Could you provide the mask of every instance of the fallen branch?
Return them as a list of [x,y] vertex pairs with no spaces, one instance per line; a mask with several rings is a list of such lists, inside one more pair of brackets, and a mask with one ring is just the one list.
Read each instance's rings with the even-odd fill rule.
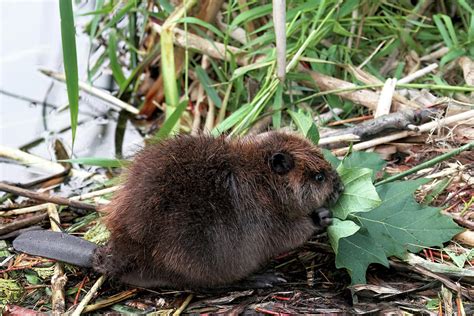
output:
[[42,201],[48,202],[61,205],[65,205],[81,209],[90,210],[96,211],[96,207],[93,205],[65,198],[36,192],[20,188],[4,183],[0,182],[0,191],[7,192],[37,200]]
[[[0,212],[0,217],[8,217],[6,216],[25,214],[39,211],[46,210],[50,203],[44,203],[28,207],[15,209],[7,211]],[[75,196],[70,197],[69,199],[74,201],[78,201],[92,198],[103,195],[112,193],[120,189],[120,185],[112,187],[87,193],[81,195]]]
[[387,131],[400,130],[405,130],[409,129],[413,130],[415,125],[425,122],[431,117],[435,115],[437,111],[432,109],[412,110],[405,110],[385,115],[379,117],[369,121],[365,121],[353,127],[347,128],[346,129],[333,131],[324,135],[324,137],[334,136],[348,134],[358,135],[361,139],[368,139]]
[[14,222],[4,225],[0,227],[0,235],[5,235],[19,229],[33,225],[41,222],[47,218],[48,217],[47,213],[41,213],[43,214],[35,215],[31,216],[27,218],[19,220],[15,220]]
[[462,113],[424,124],[418,127],[417,127],[416,131],[404,131],[392,134],[379,138],[374,139],[364,142],[355,145],[351,147],[346,147],[334,150],[333,149],[333,154],[338,155],[343,155],[347,153],[350,149],[355,150],[361,150],[373,147],[378,145],[383,144],[420,133],[429,131],[434,128],[449,125],[456,122],[474,118],[474,110],[470,110]]

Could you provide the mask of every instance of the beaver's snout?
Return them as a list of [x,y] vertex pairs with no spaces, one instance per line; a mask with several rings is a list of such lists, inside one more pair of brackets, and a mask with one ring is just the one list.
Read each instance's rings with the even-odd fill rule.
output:
[[315,226],[316,226],[321,229],[325,228],[332,224],[332,212],[329,210],[323,207],[317,209],[311,213],[311,217]]

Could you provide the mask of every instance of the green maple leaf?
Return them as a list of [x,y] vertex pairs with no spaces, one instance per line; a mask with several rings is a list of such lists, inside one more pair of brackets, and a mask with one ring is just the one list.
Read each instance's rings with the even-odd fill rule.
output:
[[453,236],[462,231],[462,229],[454,223],[452,219],[441,214],[439,208],[430,207],[418,204],[415,200],[413,196],[414,191],[422,184],[429,182],[423,178],[418,180],[394,182],[382,185],[376,189],[383,202],[379,206],[367,213],[353,215],[377,242],[383,247],[387,257],[392,256],[396,256],[402,259],[406,256],[407,250],[413,252],[417,252],[425,247],[436,246],[441,246],[443,242],[450,240]]
[[366,212],[379,205],[381,201],[372,183],[372,170],[365,168],[347,168],[344,164],[340,164],[337,170],[345,186],[345,190],[341,195],[336,203],[331,209],[335,217],[342,219],[346,219],[349,214],[360,212]]
[[345,168],[368,168],[372,170],[372,180],[374,180],[377,173],[382,170],[386,163],[377,153],[363,152],[358,151],[354,152],[343,160],[340,160],[335,156],[328,149],[323,149],[324,158],[329,162],[330,162],[334,169],[338,168],[342,161]]
[[[366,153],[360,153],[353,158],[349,156],[342,163],[332,156],[325,155],[337,169],[345,185],[345,190],[332,210],[335,216],[345,220],[334,219],[334,224],[328,228],[328,233],[331,244],[336,254],[336,268],[347,268],[352,280],[352,284],[365,283],[366,270],[371,263],[378,263],[388,267],[387,257],[394,256],[404,259],[408,252],[419,252],[423,247],[434,246],[440,246],[462,230],[451,218],[441,215],[440,209],[418,204],[412,195],[420,185],[426,183],[426,179],[389,183],[379,186],[376,190],[372,182],[372,169],[374,173],[384,166],[381,159]],[[361,168],[365,160],[371,169]]]
[[336,253],[336,268],[343,268],[347,269],[351,277],[352,284],[357,284],[366,283],[366,270],[371,263],[378,263],[388,267],[388,261],[383,248],[364,230],[362,228],[354,234],[346,238],[340,238],[338,250]]
[[328,227],[328,234],[332,248],[336,254],[339,247],[339,240],[342,238],[348,237],[356,233],[360,228],[360,227],[352,221],[348,220],[346,221],[342,221],[334,217],[332,225]]

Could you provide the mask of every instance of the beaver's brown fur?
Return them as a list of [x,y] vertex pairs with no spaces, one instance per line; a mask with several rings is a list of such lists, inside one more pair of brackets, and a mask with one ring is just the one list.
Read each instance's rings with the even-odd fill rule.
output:
[[105,222],[111,233],[110,242],[96,251],[94,265],[96,270],[118,278],[127,283],[145,287],[202,288],[227,285],[247,277],[276,255],[302,245],[317,229],[326,227],[330,222],[330,212],[320,211],[316,221],[310,216],[328,202],[336,199],[343,187],[336,173],[324,159],[318,148],[305,139],[295,135],[276,132],[269,132],[258,136],[232,140],[223,137],[215,138],[208,136],[179,136],[147,147],[138,154],[128,171],[124,185],[105,209]]

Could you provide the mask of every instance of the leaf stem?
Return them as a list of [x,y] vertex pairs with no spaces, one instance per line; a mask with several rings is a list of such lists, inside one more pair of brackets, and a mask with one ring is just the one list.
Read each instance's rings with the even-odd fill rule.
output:
[[432,166],[440,162],[448,159],[459,154],[464,151],[474,148],[474,142],[471,142],[454,150],[434,158],[406,171],[399,173],[379,182],[375,183],[375,186],[377,186],[390,182],[397,180],[414,173],[418,171]]

